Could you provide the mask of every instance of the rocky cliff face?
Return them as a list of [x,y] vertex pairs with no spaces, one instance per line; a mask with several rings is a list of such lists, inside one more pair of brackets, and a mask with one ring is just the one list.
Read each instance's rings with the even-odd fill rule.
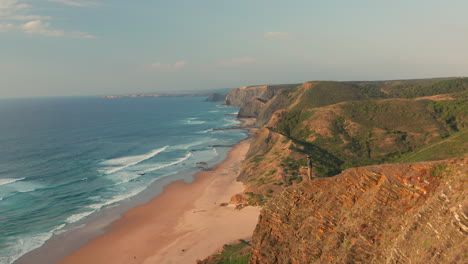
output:
[[227,95],[225,100],[225,104],[229,106],[239,107],[243,106],[255,98],[260,98],[266,100],[271,99],[266,94],[268,89],[266,84],[261,86],[255,86],[236,88],[232,89]]
[[468,248],[468,206],[467,191],[468,159],[454,159],[445,161],[402,164],[376,165],[349,169],[332,178],[319,178],[288,188],[268,202],[261,214],[252,241],[253,249],[250,263],[256,264],[293,263],[455,263],[466,263]]
[[221,102],[225,100],[227,94],[225,93],[212,93],[207,97],[206,101],[209,102]]
[[257,117],[261,111],[267,101],[259,98],[256,98],[251,100],[251,101],[247,103],[239,110],[238,117],[245,118],[250,118]]
[[237,107],[241,107],[248,103],[257,98],[263,101],[268,101],[276,95],[282,92],[282,91],[294,88],[298,84],[288,84],[284,85],[269,85],[253,86],[237,88],[231,90],[227,95],[225,100],[225,104],[229,106]]

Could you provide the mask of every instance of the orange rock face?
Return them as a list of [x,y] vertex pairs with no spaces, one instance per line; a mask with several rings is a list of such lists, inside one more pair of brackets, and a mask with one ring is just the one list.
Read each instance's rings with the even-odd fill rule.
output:
[[316,179],[287,189],[267,203],[261,214],[252,241],[253,249],[250,263],[256,264],[293,263],[457,263],[466,263],[466,252],[468,252],[468,201],[467,197],[468,159],[454,159],[444,161],[407,164],[393,164],[369,166],[349,169],[334,177]]

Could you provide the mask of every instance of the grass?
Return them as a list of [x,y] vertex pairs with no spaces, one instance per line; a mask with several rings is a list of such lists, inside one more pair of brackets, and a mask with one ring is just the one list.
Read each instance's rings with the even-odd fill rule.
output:
[[264,158],[264,157],[263,153],[262,155],[257,155],[253,157],[250,161],[252,163],[257,163],[261,162]]
[[246,264],[249,262],[251,250],[249,243],[241,239],[240,243],[231,245],[226,245],[221,253],[214,255],[214,260],[207,263],[208,264]]
[[304,92],[299,101],[294,107],[294,109],[303,109],[312,108],[334,104],[339,102],[361,100],[365,98],[362,94],[359,87],[353,84],[341,82],[330,82],[320,82],[315,85],[310,89]]
[[[321,111],[316,109],[290,110],[282,112],[279,122],[273,127],[268,127],[273,131],[280,133],[293,142],[290,149],[299,154],[311,155],[314,162],[314,170],[319,177],[335,175],[344,169],[349,168],[395,161],[422,161],[452,158],[464,155],[467,151],[468,134],[466,134],[467,113],[466,100],[462,99],[434,102],[427,100],[399,99],[386,99],[384,100],[367,100],[347,102],[338,107],[342,109],[328,119],[331,136],[325,137],[308,127],[306,120],[319,120]],[[281,164],[286,170],[288,176],[294,178],[289,182],[296,181],[295,177],[301,166],[306,166],[303,159],[295,157],[282,157]],[[310,90],[326,88],[333,83],[319,83]],[[307,141],[310,134],[315,134],[315,139],[312,143]],[[432,145],[436,142],[445,138],[444,144]],[[335,92],[341,89],[346,89],[347,86],[339,86]],[[429,149],[424,148],[428,144],[434,146]],[[354,128],[349,124],[356,124]],[[253,161],[259,160],[257,156]],[[458,128],[463,131],[457,132]]]
[[468,127],[463,130],[458,132],[447,138],[441,140],[430,145],[417,150],[402,157],[396,161],[403,162],[411,162],[426,161],[441,160],[456,157],[462,157],[468,153]]
[[250,197],[247,200],[248,204],[254,206],[259,205],[263,205],[268,201],[271,196],[264,195],[256,193],[250,192],[248,192],[244,193]]

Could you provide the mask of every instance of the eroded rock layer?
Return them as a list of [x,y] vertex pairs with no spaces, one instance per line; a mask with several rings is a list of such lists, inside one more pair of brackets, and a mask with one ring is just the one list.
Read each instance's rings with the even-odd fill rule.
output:
[[288,188],[268,202],[262,212],[254,234],[252,243],[253,249],[250,263],[257,264],[292,263],[296,264],[311,263],[467,263],[468,241],[468,214],[467,183],[468,179],[467,158],[433,162],[422,162],[418,163],[378,165],[348,169],[335,177],[314,179]]
[[297,86],[299,84],[287,84],[283,85],[271,85],[251,86],[232,89],[227,95],[225,100],[225,104],[229,106],[241,107],[250,102],[254,99],[258,98],[264,101],[268,101],[276,95],[280,93],[285,90],[291,89]]

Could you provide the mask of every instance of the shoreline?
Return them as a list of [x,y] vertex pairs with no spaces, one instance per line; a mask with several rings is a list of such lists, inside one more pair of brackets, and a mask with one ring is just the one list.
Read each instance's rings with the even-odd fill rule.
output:
[[[214,253],[225,244],[241,239],[248,239],[252,234],[258,219],[259,208],[247,207],[241,210],[235,210],[233,205],[221,208],[220,203],[228,203],[233,195],[243,191],[243,184],[236,181],[241,163],[244,159],[250,145],[251,135],[246,139],[240,141],[227,153],[227,157],[220,163],[214,166],[213,170],[197,172],[190,183],[182,179],[177,180],[165,185],[162,192],[142,204],[124,211],[118,219],[113,219],[112,223],[99,226],[101,229],[92,229],[96,234],[78,244],[63,258],[57,263],[194,263],[198,259],[202,259]],[[241,129],[248,129],[253,120],[242,120]],[[38,255],[49,254],[46,250]],[[32,261],[36,258],[28,258]]]

